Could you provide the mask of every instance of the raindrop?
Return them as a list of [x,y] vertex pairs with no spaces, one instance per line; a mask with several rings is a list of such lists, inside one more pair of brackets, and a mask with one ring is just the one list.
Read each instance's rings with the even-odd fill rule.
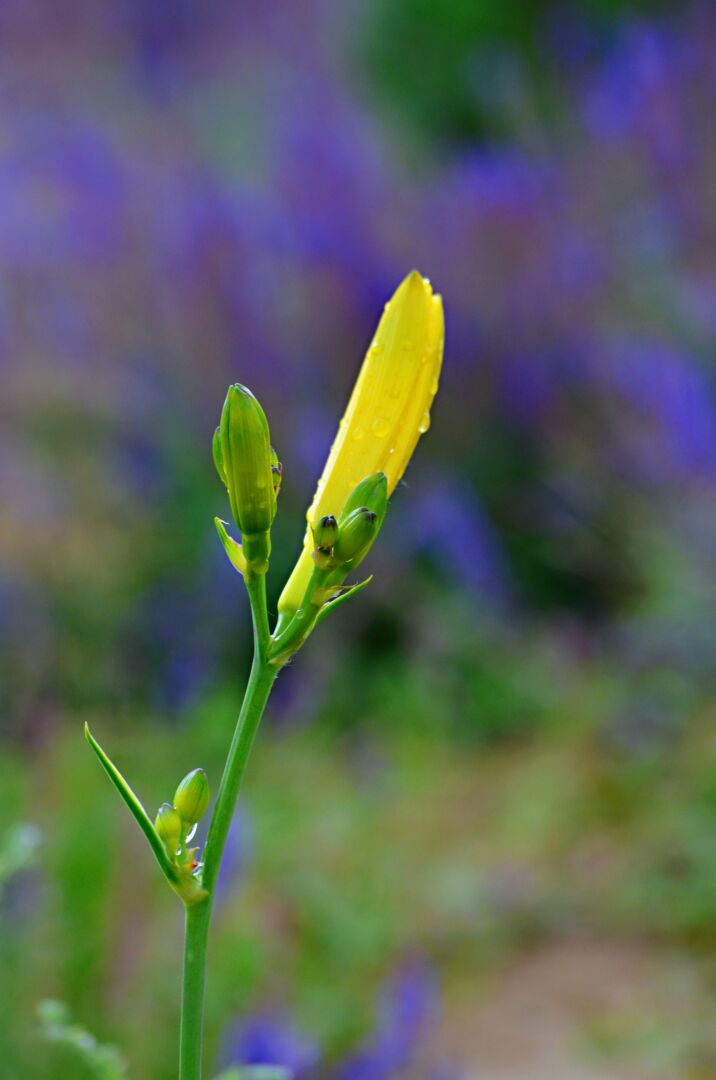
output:
[[433,379],[430,388],[430,393],[433,394],[437,393],[438,387],[438,379],[437,377]]
[[361,440],[364,436],[365,433],[363,428],[361,426],[357,426],[354,430],[352,434],[352,438],[357,441]]
[[409,352],[413,351],[415,347],[415,342],[411,339],[407,339],[402,343],[401,347],[403,352]]
[[375,356],[380,355],[383,351],[383,346],[377,342],[373,342],[370,352]]
[[374,420],[371,426],[371,430],[375,436],[381,438],[386,436],[390,429],[389,421],[385,418],[381,418],[379,417]]
[[422,434],[426,432],[429,428],[431,423],[431,419],[429,411],[425,411],[419,425],[419,432]]

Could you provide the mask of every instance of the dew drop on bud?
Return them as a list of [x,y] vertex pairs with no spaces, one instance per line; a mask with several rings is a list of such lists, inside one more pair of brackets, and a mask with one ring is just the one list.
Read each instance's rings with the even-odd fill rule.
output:
[[364,430],[361,426],[357,426],[353,431],[352,436],[355,441],[359,441],[363,438],[365,433]]
[[372,422],[371,429],[374,435],[379,438],[385,437],[388,433],[390,429],[389,421],[385,418],[379,417]]
[[423,415],[423,416],[419,425],[419,431],[422,435],[429,429],[431,422],[430,414],[427,410]]

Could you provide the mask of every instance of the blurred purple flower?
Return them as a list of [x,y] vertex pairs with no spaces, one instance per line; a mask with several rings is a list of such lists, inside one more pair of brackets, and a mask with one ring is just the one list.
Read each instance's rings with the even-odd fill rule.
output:
[[264,1065],[285,1067],[296,1080],[308,1075],[320,1064],[321,1056],[318,1045],[296,1029],[284,1014],[269,1012],[260,1014],[233,1028],[229,1033],[223,1058],[225,1065]]
[[374,1030],[356,1051],[331,1071],[332,1080],[386,1080],[399,1074],[411,1063],[424,1041],[427,1029],[436,1016],[438,994],[434,976],[426,964],[415,961],[405,965],[390,979],[380,995],[377,1021]]
[[449,479],[443,478],[422,484],[420,491],[413,493],[408,511],[410,528],[401,530],[401,544],[430,555],[453,580],[499,608],[509,602],[511,591],[509,569],[502,552],[499,540],[468,481],[451,474]]
[[326,1068],[322,1062],[322,1055],[317,1043],[297,1031],[288,1018],[282,1013],[262,1013],[231,1029],[228,1035],[222,1060],[224,1064],[271,1065],[286,1067],[296,1079],[307,1075],[319,1068],[332,1080],[387,1080],[398,1075],[415,1060],[416,1055],[424,1044],[429,1027],[437,1016],[438,996],[437,982],[429,966],[424,961],[414,960],[402,964],[380,991],[374,1028],[357,1049],[341,1062]]

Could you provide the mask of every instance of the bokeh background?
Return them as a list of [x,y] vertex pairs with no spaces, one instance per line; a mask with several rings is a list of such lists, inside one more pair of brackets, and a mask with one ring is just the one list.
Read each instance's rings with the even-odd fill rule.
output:
[[300,545],[303,514],[381,306],[407,270],[416,265],[446,298],[447,356],[433,418],[370,559],[372,586],[319,631],[279,681],[254,754],[232,835],[213,942],[207,1037],[214,1075],[229,1063],[283,1064],[297,1079],[706,1080],[716,1075],[716,212],[716,16],[712,4],[585,0],[505,4],[497,0],[266,0],[3,0],[0,18],[0,1070],[6,1080],[103,1077],[71,1031],[49,1040],[36,1008],[44,998],[62,1001],[77,1024],[120,1048],[131,1080],[175,1078],[181,916],[138,834],[81,737],[86,719],[153,812],[187,770],[201,763],[216,786],[246,675],[250,643],[247,601],[213,531],[212,516],[228,514],[209,448],[227,383],[245,381],[264,404],[285,470],[269,585],[273,602]]

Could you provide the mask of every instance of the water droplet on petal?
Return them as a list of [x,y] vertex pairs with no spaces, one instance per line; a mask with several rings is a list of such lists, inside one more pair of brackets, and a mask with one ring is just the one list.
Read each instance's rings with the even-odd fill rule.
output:
[[391,447],[389,451],[389,455],[390,453],[391,455],[395,453],[395,447]]
[[419,425],[419,432],[422,434],[426,432],[430,427],[431,421],[430,413],[427,410],[423,415],[423,416]]
[[379,342],[374,341],[372,345],[370,350],[373,355],[376,356],[380,355],[383,351],[383,347]]
[[433,394],[437,393],[438,387],[438,379],[437,377],[433,379],[430,388],[430,393]]
[[415,342],[411,339],[407,339],[402,343],[401,347],[403,352],[409,352],[413,351],[415,347]]
[[386,436],[390,429],[389,421],[385,418],[379,417],[372,422],[371,429],[375,436],[381,438]]
[[365,433],[363,428],[361,426],[357,426],[353,431],[352,438],[357,441],[361,440],[364,436]]

